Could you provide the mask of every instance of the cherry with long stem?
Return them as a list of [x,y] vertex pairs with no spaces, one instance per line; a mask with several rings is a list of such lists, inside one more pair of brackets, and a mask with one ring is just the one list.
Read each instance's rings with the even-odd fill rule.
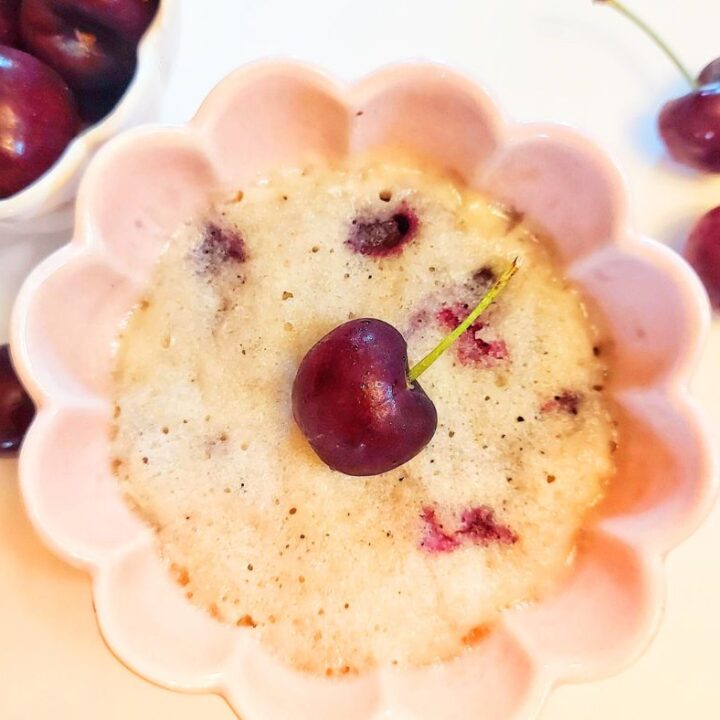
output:
[[[672,156],[677,160],[698,169],[720,172],[720,58],[711,61],[695,79],[663,40],[642,20],[618,0],[593,0],[598,3],[608,5],[630,20],[651,38],[669,58],[687,80],[693,90],[688,95],[669,102],[663,108],[659,117],[659,131]],[[712,303],[716,308],[720,308],[720,206],[709,211],[696,223],[684,248],[684,254],[705,285]]]
[[691,90],[688,94],[665,103],[658,116],[658,127],[659,133],[671,156],[678,162],[705,172],[720,172],[720,58],[709,63],[696,80],[665,42],[648,24],[618,0],[593,0],[601,4],[609,6],[628,19],[645,33],[671,61],[690,85]]

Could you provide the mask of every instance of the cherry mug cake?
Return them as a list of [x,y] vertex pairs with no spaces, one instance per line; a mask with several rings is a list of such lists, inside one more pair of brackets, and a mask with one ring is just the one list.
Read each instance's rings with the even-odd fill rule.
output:
[[[113,467],[129,502],[157,532],[159,550],[187,597],[222,622],[243,626],[291,667],[325,676],[356,674],[380,666],[414,667],[450,659],[480,640],[505,607],[538,599],[561,577],[571,559],[578,529],[614,473],[615,423],[603,390],[608,371],[600,340],[581,301],[552,255],[552,243],[516,213],[432,170],[402,163],[396,158],[365,160],[275,172],[211,208],[172,236],[145,293],[119,336],[114,379]],[[348,330],[344,341],[386,334],[404,370],[424,357],[476,307],[516,261],[518,270],[501,294],[422,375],[422,389],[435,410],[410,408],[406,420],[422,415],[417,437],[399,433],[355,462],[343,448],[330,463],[321,443],[328,433],[363,431],[356,421],[339,430],[318,410],[313,418],[325,429],[311,437],[302,419],[317,387],[299,373],[320,340],[340,326]],[[324,366],[339,395],[352,363],[331,345],[324,347]],[[371,394],[386,385],[371,383],[363,390]],[[388,406],[382,397],[374,406],[376,415]]]

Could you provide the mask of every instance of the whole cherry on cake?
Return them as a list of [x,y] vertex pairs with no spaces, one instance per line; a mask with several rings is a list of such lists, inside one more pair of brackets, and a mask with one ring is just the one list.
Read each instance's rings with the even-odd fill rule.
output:
[[311,348],[300,363],[292,388],[292,407],[295,421],[318,456],[332,469],[354,476],[374,475],[389,471],[413,458],[431,441],[437,426],[437,412],[433,403],[417,381],[418,377],[467,330],[492,303],[518,269],[514,261],[464,320],[418,363],[409,369],[406,342],[399,331],[384,321],[371,318],[353,320],[342,324],[330,332]]
[[643,21],[617,0],[594,0],[612,7],[628,18],[644,31],[663,51],[686,79],[691,89],[686,95],[669,101],[662,107],[658,119],[659,132],[671,156],[678,162],[703,171],[720,172],[720,58],[715,59],[706,66],[696,78],[689,72],[661,38]]

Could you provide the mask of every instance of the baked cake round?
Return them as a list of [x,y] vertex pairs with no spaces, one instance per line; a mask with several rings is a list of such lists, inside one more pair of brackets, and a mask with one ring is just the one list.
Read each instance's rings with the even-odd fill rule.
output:
[[[614,470],[615,426],[603,389],[607,373],[600,342],[580,300],[552,255],[552,245],[518,215],[434,172],[392,162],[368,162],[336,167],[317,166],[272,174],[180,229],[170,240],[144,296],[120,334],[117,353],[112,458],[119,481],[132,506],[156,529],[159,549],[189,599],[222,621],[244,626],[285,662],[303,671],[327,675],[358,673],[378,665],[419,666],[451,658],[482,638],[486,628],[507,607],[539,598],[564,574],[586,512],[599,500]],[[496,278],[517,256],[521,268],[498,300],[422,377],[422,386],[438,408],[438,429],[428,447],[406,464],[381,476],[351,477],[331,470],[315,455],[292,419],[291,388],[301,358],[317,340],[347,319],[375,316],[397,327],[407,340],[412,365],[461,322]]]

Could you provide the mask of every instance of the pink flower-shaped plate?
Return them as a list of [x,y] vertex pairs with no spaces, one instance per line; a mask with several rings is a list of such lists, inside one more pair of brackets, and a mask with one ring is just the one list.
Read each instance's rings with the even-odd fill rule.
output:
[[[714,487],[715,463],[707,431],[686,387],[708,323],[707,300],[694,274],[671,251],[632,232],[627,223],[625,193],[617,171],[595,146],[565,127],[504,124],[490,99],[472,83],[439,66],[411,65],[385,69],[347,88],[308,68],[284,62],[267,62],[239,70],[216,86],[188,127],[136,129],[112,141],[95,157],[80,186],[74,240],[38,267],[24,285],[15,308],[12,343],[17,368],[40,409],[20,454],[20,478],[28,514],[51,549],[92,574],[97,617],[107,644],[125,664],[151,680],[171,688],[221,693],[244,720],[380,720],[516,719],[533,717],[549,689],[560,681],[591,679],[618,670],[645,647],[657,623],[663,600],[663,556],[694,529],[709,509]],[[582,530],[571,575],[544,603],[510,609],[485,640],[452,662],[408,672],[382,668],[358,678],[330,679],[307,676],[285,667],[260,646],[247,628],[226,628],[189,604],[158,558],[152,533],[125,505],[110,469],[108,439],[113,348],[118,327],[140,295],[173,228],[207,206],[213,194],[252,182],[260,173],[277,166],[298,166],[316,158],[336,159],[378,148],[396,149],[436,165],[531,216],[553,236],[565,267],[612,340],[613,371],[610,388],[620,423],[619,469],[607,497]]]

